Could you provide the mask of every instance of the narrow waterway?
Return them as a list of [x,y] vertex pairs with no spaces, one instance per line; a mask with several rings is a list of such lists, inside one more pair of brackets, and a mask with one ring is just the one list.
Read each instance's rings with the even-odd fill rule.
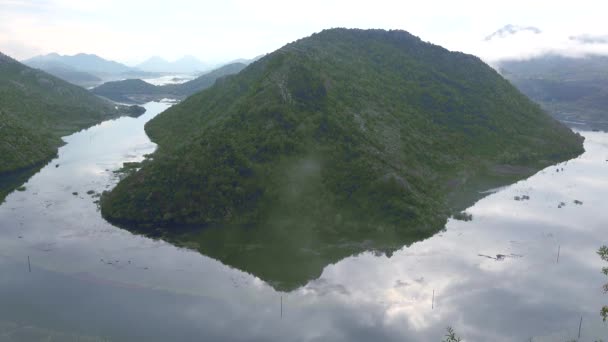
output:
[[608,299],[602,292],[602,284],[608,280],[600,271],[605,266],[595,252],[603,244],[608,244],[608,133],[584,132],[586,153],[574,160],[547,168],[525,181],[500,189],[468,209],[474,218],[471,222],[449,221],[445,231],[393,254],[391,258],[364,253],[327,266],[320,278],[291,293],[280,293],[252,275],[230,268],[199,253],[135,235],[110,225],[101,218],[96,203],[97,195],[118,182],[113,172],[126,161],[138,161],[155,148],[143,131],[145,122],[170,106],[165,103],[148,103],[146,114],[139,118],[119,118],[69,136],[55,159],[25,183],[26,191],[14,191],[0,207],[0,341],[59,340],[170,341],[440,341],[449,325],[468,341],[566,341],[577,337],[581,325],[581,342],[608,338],[608,327],[600,320],[599,309]]

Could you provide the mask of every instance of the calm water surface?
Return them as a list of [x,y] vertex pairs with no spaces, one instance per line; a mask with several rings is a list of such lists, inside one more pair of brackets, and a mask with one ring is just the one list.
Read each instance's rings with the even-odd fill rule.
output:
[[176,74],[174,75],[168,75],[160,77],[154,78],[144,78],[143,81],[158,86],[172,84],[181,84],[194,79],[198,76],[197,75],[191,74]]
[[[389,258],[367,252],[326,267],[320,278],[291,293],[279,293],[257,278],[197,253],[133,234],[110,225],[101,218],[91,190],[98,193],[112,187],[118,181],[112,172],[125,161],[138,161],[156,148],[144,134],[143,124],[170,105],[149,102],[145,116],[109,121],[65,138],[67,144],[59,150],[59,156],[26,183],[26,192],[13,192],[0,207],[0,341],[65,340],[67,336],[84,340],[141,341],[440,341],[449,324],[468,341],[562,341],[577,337],[582,316],[581,342],[608,337],[608,329],[599,316],[600,307],[608,301],[600,286],[608,279],[599,272],[604,265],[595,252],[600,245],[608,243],[608,133],[584,132],[586,153],[579,158],[546,169],[528,179],[493,193],[467,210],[475,216],[472,222],[449,221],[444,232],[395,253]],[[514,201],[515,196],[529,195],[529,201]]]

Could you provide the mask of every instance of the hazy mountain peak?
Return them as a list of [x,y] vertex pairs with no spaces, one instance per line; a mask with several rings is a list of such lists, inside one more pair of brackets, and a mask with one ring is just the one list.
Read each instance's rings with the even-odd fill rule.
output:
[[191,55],[186,55],[182,57],[175,61],[176,62],[189,61],[193,61],[201,63],[199,62],[201,61],[197,58]]
[[134,70],[133,69],[123,64],[113,61],[105,59],[97,55],[93,54],[80,53],[73,55],[62,55],[55,53],[48,53],[50,54],[36,56],[21,62],[33,67],[44,69],[50,63],[61,63],[62,66],[71,68],[75,70],[94,73],[106,73],[110,74],[115,73],[121,73]]
[[137,65],[138,68],[146,71],[157,72],[173,72],[190,73],[209,69],[208,65],[202,62],[197,58],[190,55],[186,55],[172,62],[170,62],[158,56],[154,56]]
[[142,63],[153,62],[160,62],[167,63],[168,61],[159,56],[152,56]]
[[539,34],[543,32],[539,28],[532,26],[520,26],[508,24],[484,38],[485,41],[489,41],[493,40],[497,38],[505,38],[517,34],[521,32],[531,32],[535,34]]

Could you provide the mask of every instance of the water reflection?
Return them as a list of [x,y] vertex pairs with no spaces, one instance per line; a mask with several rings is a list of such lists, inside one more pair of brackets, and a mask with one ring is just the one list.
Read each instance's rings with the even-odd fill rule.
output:
[[[112,226],[100,219],[94,196],[117,182],[112,172],[124,161],[136,161],[155,149],[143,132],[143,124],[169,105],[150,102],[147,113],[139,118],[123,118],[105,123],[66,138],[68,144],[60,149],[58,158],[28,181],[25,192],[12,192],[0,209],[0,336],[50,336],[58,332],[121,341],[201,341],[226,340],[237,341],[440,341],[448,324],[469,341],[565,341],[577,336],[581,314],[583,318],[581,342],[608,337],[608,330],[599,317],[600,306],[608,300],[601,292],[601,284],[606,281],[599,269],[604,266],[595,251],[606,242],[605,225],[608,213],[604,198],[608,191],[608,133],[585,132],[587,153],[576,159],[547,169],[487,197],[468,210],[474,217],[472,222],[449,221],[445,232],[394,253],[390,258],[367,252],[326,267],[320,278],[292,292],[282,294],[255,277],[194,252],[132,234]],[[514,201],[515,196],[529,195],[529,201]],[[32,273],[27,268],[27,256],[32,260]]]

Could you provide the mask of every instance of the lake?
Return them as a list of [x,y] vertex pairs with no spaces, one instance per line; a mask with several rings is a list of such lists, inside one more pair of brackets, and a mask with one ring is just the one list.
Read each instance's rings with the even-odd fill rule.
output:
[[111,341],[440,341],[449,325],[468,341],[566,341],[577,337],[580,324],[582,342],[608,337],[608,326],[602,322],[599,311],[608,298],[602,291],[602,284],[608,280],[600,271],[605,265],[595,252],[603,244],[608,244],[608,203],[608,133],[584,131],[586,153],[577,158],[548,168],[521,182],[496,190],[470,208],[473,220],[468,222],[449,220],[444,232],[395,252],[391,257],[368,252],[342,260],[326,267],[320,277],[289,293],[278,292],[257,277],[229,267],[200,253],[139,236],[113,226],[102,219],[96,203],[98,194],[113,187],[119,181],[113,172],[125,162],[141,160],[155,149],[142,128],[147,121],[171,105],[167,103],[147,103],[147,113],[138,118],[125,117],[106,122],[64,138],[67,143],[53,160],[25,183],[26,190],[12,192],[0,208],[0,341],[58,340]]

